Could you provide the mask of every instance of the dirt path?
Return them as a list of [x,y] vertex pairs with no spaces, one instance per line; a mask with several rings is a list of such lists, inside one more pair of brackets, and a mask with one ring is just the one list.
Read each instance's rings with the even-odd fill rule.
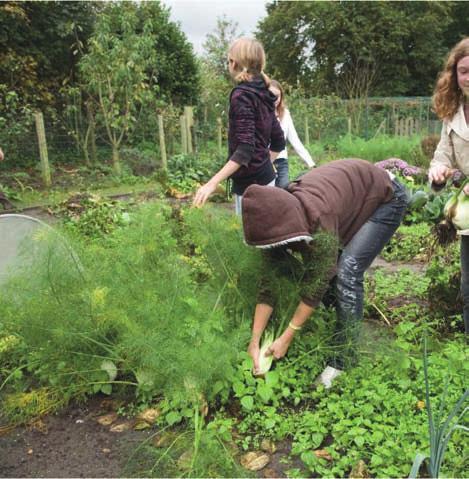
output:
[[123,432],[111,432],[109,426],[103,426],[97,422],[96,418],[109,411],[103,404],[103,398],[93,398],[85,405],[73,405],[58,414],[45,417],[34,427],[20,427],[5,435],[0,437],[0,477],[55,477],[59,478],[82,477],[119,477],[123,475],[128,461],[135,449],[153,434],[152,430],[137,431],[130,429]]
[[389,262],[378,256],[373,262],[369,269],[370,273],[379,268],[384,269],[388,273],[394,273],[398,272],[403,269],[409,269],[413,272],[419,274],[424,274],[427,264],[425,263],[420,263],[394,262]]

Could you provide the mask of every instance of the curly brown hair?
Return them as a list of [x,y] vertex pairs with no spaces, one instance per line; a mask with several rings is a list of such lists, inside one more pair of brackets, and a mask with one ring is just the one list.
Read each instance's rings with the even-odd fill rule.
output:
[[444,68],[440,73],[437,81],[433,96],[433,106],[436,113],[441,120],[449,120],[456,114],[459,107],[463,100],[463,92],[459,89],[457,81],[457,65],[460,60],[469,55],[469,37],[466,37],[455,45],[448,55]]

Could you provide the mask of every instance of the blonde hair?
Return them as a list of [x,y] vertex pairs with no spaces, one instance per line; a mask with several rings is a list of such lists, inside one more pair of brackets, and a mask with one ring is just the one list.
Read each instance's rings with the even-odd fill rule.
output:
[[435,112],[441,120],[449,120],[456,114],[459,107],[463,100],[463,93],[458,86],[457,79],[457,65],[460,60],[466,56],[469,56],[469,37],[466,37],[453,47],[448,56],[443,70],[440,73],[436,85],[432,101]]
[[278,81],[272,79],[270,82],[270,86],[275,88],[279,90],[280,92],[280,100],[278,106],[276,107],[278,114],[279,118],[282,119],[284,115],[285,111],[287,107],[284,96],[284,91],[281,85]]
[[261,75],[268,88],[270,85],[270,80],[263,70],[264,70],[266,61],[264,49],[261,43],[254,39],[246,37],[241,37],[231,43],[228,52],[228,59],[234,62],[234,80],[239,83],[252,80],[253,76]]

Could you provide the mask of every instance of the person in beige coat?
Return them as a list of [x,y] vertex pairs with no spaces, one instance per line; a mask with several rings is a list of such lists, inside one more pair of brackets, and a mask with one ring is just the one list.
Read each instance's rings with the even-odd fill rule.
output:
[[[428,176],[433,186],[443,186],[452,175],[455,169],[462,171],[465,175],[469,177],[469,36],[462,40],[450,51],[445,66],[438,79],[433,98],[434,109],[443,123],[440,141],[436,149],[430,165]],[[469,236],[461,235],[461,291],[463,299],[463,312],[465,332],[469,335]],[[469,196],[469,183],[464,188],[464,192]]]

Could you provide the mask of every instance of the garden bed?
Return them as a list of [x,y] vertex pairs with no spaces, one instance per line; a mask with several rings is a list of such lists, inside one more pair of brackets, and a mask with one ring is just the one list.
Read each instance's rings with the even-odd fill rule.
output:
[[[408,259],[377,264],[368,279],[366,313],[368,320],[360,345],[361,363],[338,381],[331,391],[313,387],[313,379],[322,369],[330,351],[329,340],[335,312],[320,307],[291,348],[288,358],[278,362],[263,380],[252,378],[250,360],[245,352],[255,298],[256,255],[242,243],[239,220],[224,208],[210,207],[198,211],[173,203],[116,203],[84,197],[80,211],[66,203],[55,210],[85,267],[85,279],[53,262],[47,278],[38,271],[20,275],[2,299],[2,391],[2,426],[28,424],[27,429],[16,429],[0,439],[10,453],[7,475],[27,476],[33,469],[56,476],[61,469],[42,469],[61,442],[76,446],[77,461],[64,457],[61,477],[100,475],[100,466],[108,464],[107,475],[163,477],[196,476],[300,476],[371,477],[407,475],[416,452],[428,448],[421,340],[424,334],[431,335],[430,350],[432,395],[440,396],[448,376],[448,401],[453,404],[463,391],[467,361],[463,339],[457,334],[461,318],[441,335],[438,320],[430,311],[426,295],[431,282],[439,279]],[[117,421],[132,422],[131,430],[117,434],[93,422],[100,411],[102,393],[115,400],[124,399]],[[447,452],[446,473],[457,477],[464,469],[463,434],[456,432]],[[296,305],[295,285],[281,284],[285,315]],[[159,412],[143,431],[134,430],[136,418],[150,408]],[[89,448],[79,431],[83,429],[96,436]],[[79,465],[94,454],[96,471]],[[144,440],[153,434],[164,442],[163,448]],[[24,306],[18,311],[7,300],[17,296]],[[268,462],[256,472],[256,464],[248,453],[259,454],[254,459]],[[29,428],[43,428],[38,420],[44,422],[48,434]],[[88,406],[69,406],[78,398]],[[59,412],[44,419],[43,410]],[[266,452],[266,441],[278,448]],[[415,266],[410,270],[404,267],[403,261]]]

